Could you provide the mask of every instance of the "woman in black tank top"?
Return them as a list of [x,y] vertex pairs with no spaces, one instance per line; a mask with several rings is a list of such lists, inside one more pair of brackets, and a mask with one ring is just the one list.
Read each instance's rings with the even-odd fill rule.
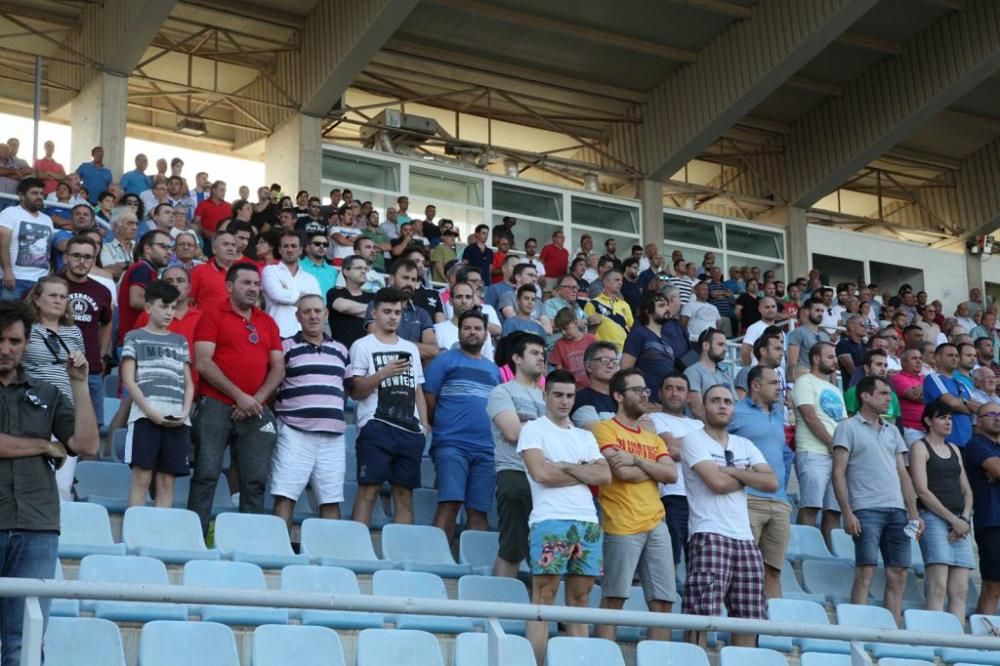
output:
[[969,573],[973,565],[970,531],[970,520],[973,498],[958,448],[944,440],[951,432],[952,409],[939,399],[925,406],[922,420],[927,429],[927,435],[911,445],[909,457],[911,475],[925,529],[920,541],[920,545],[926,568],[926,610],[943,610],[946,596],[948,600],[947,610],[964,622]]

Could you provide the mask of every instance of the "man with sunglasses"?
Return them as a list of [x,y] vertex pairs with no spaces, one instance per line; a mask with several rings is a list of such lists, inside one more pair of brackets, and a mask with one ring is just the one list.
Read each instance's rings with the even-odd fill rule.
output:
[[98,423],[103,423],[103,372],[106,358],[110,362],[113,306],[111,294],[107,288],[89,276],[97,257],[97,247],[93,240],[83,236],[75,236],[67,241],[65,256],[66,261],[63,276],[68,282],[68,298],[76,326],[80,329],[84,342],[84,348],[89,370],[88,384]]
[[307,234],[307,239],[304,256],[300,262],[300,267],[307,273],[313,276],[319,285],[320,295],[325,299],[330,290],[335,288],[340,271],[326,261],[326,256],[329,246],[329,240],[325,232]]
[[116,343],[118,347],[122,345],[126,334],[135,328],[135,321],[145,308],[145,288],[157,278],[160,269],[166,266],[170,257],[172,247],[170,235],[154,230],[143,235],[137,243],[134,254],[136,260],[125,272],[120,280],[118,293],[119,311],[118,335]]
[[281,337],[275,320],[257,307],[260,290],[260,276],[255,266],[237,262],[227,270],[225,284],[230,297],[218,307],[204,310],[195,330],[195,358],[200,377],[200,398],[195,408],[191,433],[194,450],[193,473],[187,507],[199,515],[203,529],[207,533],[216,486],[221,472],[226,447],[232,445],[239,473],[239,509],[241,513],[262,513],[272,452],[276,441],[275,417],[266,404],[284,377],[285,367]]
[[[621,610],[630,595],[634,578],[638,575],[649,611],[670,613],[676,594],[676,586],[671,538],[665,522],[665,511],[660,499],[658,483],[674,483],[678,477],[678,470],[664,442],[656,434],[642,429],[639,424],[649,408],[649,389],[640,370],[634,368],[618,371],[611,379],[610,392],[618,407],[615,417],[598,423],[592,432],[611,469],[612,481],[600,490],[601,524],[605,534],[603,547],[604,561],[601,608]],[[616,640],[615,625],[599,625],[594,629],[597,637]],[[670,640],[670,629],[650,628],[649,640]]]

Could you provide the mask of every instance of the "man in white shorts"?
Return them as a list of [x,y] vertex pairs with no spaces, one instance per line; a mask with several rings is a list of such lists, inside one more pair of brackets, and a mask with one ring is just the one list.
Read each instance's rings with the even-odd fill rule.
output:
[[277,418],[277,442],[272,461],[270,493],[275,496],[273,514],[283,518],[290,527],[294,506],[307,484],[311,484],[320,506],[320,518],[340,519],[340,503],[344,498],[345,458],[344,382],[353,376],[347,348],[323,334],[327,314],[324,298],[310,293],[298,299],[296,316],[302,330],[293,336],[282,341],[286,369],[284,378],[278,390],[275,411]]

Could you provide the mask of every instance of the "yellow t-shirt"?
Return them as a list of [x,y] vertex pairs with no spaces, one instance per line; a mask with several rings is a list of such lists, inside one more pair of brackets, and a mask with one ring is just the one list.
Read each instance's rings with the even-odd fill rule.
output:
[[603,318],[595,333],[596,338],[601,341],[615,342],[620,352],[623,347],[627,334],[634,322],[630,306],[624,299],[618,298],[612,301],[606,294],[602,293],[585,304],[584,311],[586,315],[599,314]]
[[[657,482],[651,479],[639,482],[628,482],[613,477],[612,484],[600,486],[600,497],[602,526],[606,533],[614,535],[631,535],[650,531],[664,519],[665,513],[660,497]],[[609,447],[616,447],[625,452],[655,462],[669,454],[664,442],[654,433],[641,430],[633,430],[621,424],[615,418],[599,422],[592,431],[602,452]]]

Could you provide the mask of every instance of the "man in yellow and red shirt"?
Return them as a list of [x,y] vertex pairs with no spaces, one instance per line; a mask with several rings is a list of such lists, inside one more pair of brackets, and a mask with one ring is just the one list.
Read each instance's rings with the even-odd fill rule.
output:
[[[618,407],[614,418],[602,421],[594,427],[593,433],[612,470],[612,484],[601,486],[600,497],[602,527],[605,533],[601,608],[622,609],[630,593],[633,579],[638,572],[647,604],[651,611],[670,613],[676,594],[674,562],[670,536],[664,520],[665,512],[659,496],[659,483],[671,483],[677,480],[678,471],[663,441],[653,432],[643,430],[638,423],[647,410],[650,393],[641,370],[632,368],[618,371],[610,381],[610,393]],[[595,628],[595,636],[615,640],[616,628],[611,625],[600,625]],[[649,629],[652,640],[670,640],[670,629]]]

